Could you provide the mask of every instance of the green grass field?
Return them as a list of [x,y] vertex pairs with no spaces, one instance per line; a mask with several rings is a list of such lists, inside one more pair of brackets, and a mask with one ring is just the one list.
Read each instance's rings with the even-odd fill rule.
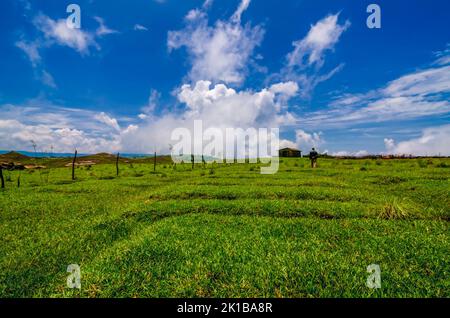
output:
[[[449,229],[450,207],[450,159],[428,159],[378,160],[319,159],[319,168],[311,170],[306,159],[283,159],[276,175],[261,175],[257,164],[199,165],[192,172],[190,164],[177,165],[175,170],[171,164],[159,163],[155,174],[151,163],[121,164],[120,176],[116,177],[113,163],[76,168],[77,180],[71,181],[70,167],[21,171],[21,187],[17,188],[18,171],[5,172],[6,188],[0,191],[0,297],[450,297],[450,234]],[[66,288],[68,264],[80,264],[82,290]],[[381,269],[381,289],[371,289],[366,286],[369,264],[378,264]]]

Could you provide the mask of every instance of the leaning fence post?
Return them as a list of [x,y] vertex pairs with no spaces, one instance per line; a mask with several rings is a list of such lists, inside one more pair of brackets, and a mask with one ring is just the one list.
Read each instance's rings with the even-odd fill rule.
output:
[[75,152],[72,164],[72,180],[75,180],[75,164],[77,156],[77,150],[75,150]]

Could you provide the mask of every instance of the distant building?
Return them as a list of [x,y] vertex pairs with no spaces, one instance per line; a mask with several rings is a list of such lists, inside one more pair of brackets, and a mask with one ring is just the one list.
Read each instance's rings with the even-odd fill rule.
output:
[[284,148],[279,150],[279,157],[301,157],[301,150],[299,150],[291,148]]

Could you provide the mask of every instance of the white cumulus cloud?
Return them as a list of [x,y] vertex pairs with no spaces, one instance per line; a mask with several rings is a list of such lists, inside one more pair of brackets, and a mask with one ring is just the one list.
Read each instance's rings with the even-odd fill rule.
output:
[[361,157],[368,156],[369,154],[369,152],[365,150],[361,150],[353,152],[351,151],[347,151],[343,150],[345,151],[340,151],[332,152],[331,154],[332,156],[343,157]]
[[223,82],[231,84],[239,84],[243,82],[250,63],[251,57],[256,47],[261,43],[264,32],[260,26],[253,27],[249,24],[241,25],[241,16],[251,2],[248,0],[243,0],[236,11],[229,20],[225,21],[218,20],[213,26],[209,25],[205,7],[192,10],[186,15],[185,20],[186,25],[184,29],[176,31],[169,31],[167,44],[170,51],[178,48],[185,47],[189,55],[189,59],[192,66],[188,76],[193,83],[199,80],[209,80],[213,82]]
[[322,132],[311,132],[309,133],[301,129],[297,129],[295,132],[295,141],[285,139],[280,142],[280,148],[288,147],[293,148],[297,148],[301,150],[305,153],[313,148],[319,149],[325,143]]
[[431,127],[423,130],[421,137],[395,143],[394,139],[384,138],[387,153],[391,154],[408,155],[412,154],[425,156],[438,155],[450,156],[450,125],[443,125],[445,126]]
[[221,130],[225,134],[225,128],[241,128],[245,130],[249,128],[277,128],[280,124],[295,120],[293,115],[288,112],[282,107],[279,95],[292,94],[294,90],[288,82],[285,86],[281,84],[274,87],[282,88],[274,91],[270,88],[265,88],[258,91],[244,90],[238,91],[223,84],[212,85],[211,81],[199,81],[192,85],[186,84],[181,87],[177,95],[178,100],[185,108],[183,112],[179,114],[167,113],[160,116],[141,116],[142,122],[138,129],[126,136],[122,144],[128,151],[151,152],[155,150],[159,152],[168,152],[171,141],[171,134],[174,129],[184,127],[192,131],[194,120],[202,120],[204,129],[212,128]]

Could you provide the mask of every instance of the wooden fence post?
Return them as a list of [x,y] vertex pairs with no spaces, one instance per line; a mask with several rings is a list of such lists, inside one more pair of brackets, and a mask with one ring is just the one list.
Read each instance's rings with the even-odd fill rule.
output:
[[75,150],[75,152],[72,164],[72,180],[75,180],[75,164],[77,156],[77,150]]
[[154,157],[154,173],[156,170],[156,152],[155,150]]
[[116,164],[116,175],[119,176],[119,161],[120,153],[117,153]]
[[195,161],[194,156],[195,155],[191,154],[191,160],[192,166],[192,170],[194,170],[194,163]]
[[5,188],[5,183],[3,175],[3,169],[4,168],[0,167],[0,176],[1,184],[1,188]]

